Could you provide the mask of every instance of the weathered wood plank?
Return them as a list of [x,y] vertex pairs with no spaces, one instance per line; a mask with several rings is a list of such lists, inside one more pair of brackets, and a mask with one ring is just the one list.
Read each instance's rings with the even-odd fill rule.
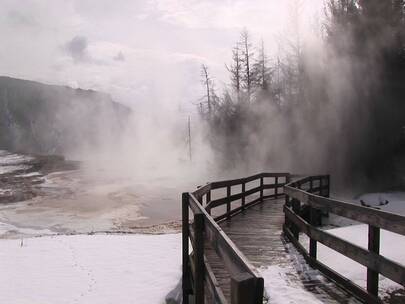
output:
[[[284,197],[277,200],[270,200],[266,201],[262,204],[257,204],[242,212],[232,217],[231,220],[224,220],[220,224],[223,230],[254,266],[259,267],[271,265],[281,265],[284,267],[291,264],[291,257],[284,246],[282,234],[282,226],[284,222],[284,215],[283,211]],[[310,292],[313,292],[315,297],[326,303],[343,303],[351,297],[350,295],[332,283],[326,285],[320,281],[307,280],[309,277],[303,274],[302,278],[304,286],[308,286]],[[216,265],[214,272],[220,272],[221,265]],[[229,288],[228,285],[221,285],[221,288]],[[230,277],[227,281],[223,281],[224,284],[229,284]]]
[[205,258],[204,262],[205,262],[206,275],[205,280],[207,284],[207,292],[208,290],[210,294],[208,297],[206,296],[207,303],[223,304],[227,304],[228,302],[225,297],[224,293],[223,293],[211,267],[208,261]]
[[362,288],[356,284],[317,260],[312,258],[308,253],[304,247],[297,241],[291,231],[288,227],[284,226],[284,233],[288,238],[294,245],[302,255],[309,265],[319,270],[346,290],[354,295],[359,298],[362,302],[365,300],[367,304],[381,304],[381,300],[378,298],[370,294]]
[[393,232],[403,235],[405,235],[405,217],[388,212],[361,206],[355,204],[311,194],[302,190],[296,189],[288,185],[284,187],[285,193],[291,197],[299,200],[303,203],[307,204],[315,208],[321,209],[334,214],[367,224],[372,225]]
[[234,304],[248,304],[246,303],[257,304],[252,301],[256,295],[255,293],[256,289],[256,282],[255,277],[248,273],[241,273],[231,278],[231,303]]
[[225,265],[231,274],[236,274],[244,272],[248,272],[255,276],[257,275],[254,268],[242,253],[233,243],[230,238],[226,235],[217,223],[208,214],[196,200],[192,193],[190,195],[190,205],[195,204],[199,210],[204,216],[204,226],[206,241],[209,242],[212,247],[222,259]]
[[[233,216],[241,212],[246,209],[255,205],[261,202],[260,197],[244,205],[242,205],[236,208],[232,209],[231,208],[230,215]],[[224,219],[228,218],[228,214],[226,212],[225,214],[215,217],[215,221],[217,222],[221,222]]]
[[188,297],[190,293],[191,289],[190,281],[189,258],[189,206],[188,208],[189,194],[184,192],[182,195],[182,282],[183,304],[189,304]]
[[203,237],[204,229],[204,225],[205,219],[204,214],[200,213],[194,215],[194,224],[193,222],[194,228],[195,237],[194,258],[194,268],[195,272],[194,283],[194,304],[204,304],[205,300],[204,284],[205,275],[204,254],[204,235]]
[[[370,225],[369,224],[368,235],[368,250],[376,254],[379,254],[380,248],[380,229],[377,227]],[[367,291],[372,294],[376,296],[378,296],[378,285],[379,273],[375,271],[372,269],[368,268],[367,271]]]
[[221,181],[217,181],[210,183],[211,187],[212,190],[229,186],[232,186],[239,185],[243,183],[247,183],[252,181],[257,180],[263,177],[285,177],[287,178],[291,175],[288,173],[260,173],[248,177],[230,180]]
[[211,190],[211,184],[207,184],[203,186],[198,188],[198,189],[193,192],[193,194],[198,200],[204,195]]
[[211,209],[226,204],[229,202],[232,202],[243,198],[244,197],[254,194],[260,191],[261,190],[260,186],[253,188],[240,193],[235,194],[222,198],[214,200],[213,200],[206,206]]
[[289,207],[284,207],[284,211],[290,221],[299,227],[299,229],[311,238],[336,251],[373,270],[380,273],[386,277],[404,286],[405,286],[405,267],[380,255],[353,244],[329,233],[321,230],[312,226],[303,219],[295,214]]

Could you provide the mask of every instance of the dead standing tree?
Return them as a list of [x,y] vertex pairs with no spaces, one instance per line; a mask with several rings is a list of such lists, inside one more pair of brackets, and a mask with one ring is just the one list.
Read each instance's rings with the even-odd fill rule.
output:
[[268,65],[268,60],[265,51],[264,45],[264,41],[262,39],[261,44],[259,50],[258,58],[257,58],[255,63],[253,66],[253,72],[255,84],[262,90],[265,91],[269,90],[269,88],[271,80],[272,72],[269,66]]
[[207,104],[207,108],[208,118],[212,118],[213,112],[214,112],[214,108],[218,103],[218,96],[216,95],[214,82],[211,76],[210,75],[207,65],[203,64],[202,63],[201,70],[202,83],[205,91],[205,95],[201,98],[202,102],[200,102],[200,108],[201,114],[204,114],[203,104]]
[[211,94],[211,80],[209,76],[208,69],[208,67],[204,64],[202,64],[201,69],[201,73],[203,85],[205,86],[206,94],[203,98],[207,100],[206,101],[208,108],[208,114],[210,117],[212,113]]
[[250,103],[251,96],[254,83],[254,73],[251,65],[254,54],[252,49],[252,45],[250,41],[250,36],[248,31],[245,29],[241,32],[240,43],[241,47],[242,51],[241,50],[243,68],[242,71],[242,78],[241,76],[243,86],[246,91],[246,98],[248,103]]
[[231,82],[231,86],[234,91],[235,91],[237,97],[237,101],[239,104],[240,100],[241,87],[242,77],[242,66],[241,53],[238,42],[233,49],[232,52],[232,63],[230,67],[229,68],[226,64],[226,68],[230,74]]

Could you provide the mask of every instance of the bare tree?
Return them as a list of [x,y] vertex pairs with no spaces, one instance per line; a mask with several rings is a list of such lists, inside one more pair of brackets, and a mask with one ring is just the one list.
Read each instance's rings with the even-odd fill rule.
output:
[[272,75],[272,71],[270,67],[269,68],[268,59],[265,51],[263,39],[259,48],[259,52],[258,57],[255,62],[253,66],[253,80],[256,86],[260,88],[263,91],[268,91],[269,89]]
[[204,64],[202,64],[201,69],[202,80],[204,87],[205,85],[206,94],[205,96],[208,107],[208,112],[211,117],[212,110],[211,99],[211,80],[209,76],[208,69],[208,67]]
[[215,84],[213,79],[210,75],[207,65],[203,64],[201,66],[201,71],[202,83],[204,87],[205,93],[205,94],[201,99],[199,104],[200,106],[200,110],[201,114],[204,114],[204,109],[203,105],[206,104],[207,108],[208,117],[211,117],[214,111],[214,108],[218,105],[219,101],[219,99],[215,91]]
[[241,50],[242,60],[243,65],[242,76],[243,86],[246,90],[248,102],[250,101],[250,99],[254,82],[253,70],[251,66],[254,54],[252,49],[252,45],[250,41],[250,35],[246,28],[241,32],[240,43],[241,47],[242,51]]
[[232,52],[232,63],[228,68],[227,64],[226,67],[227,69],[230,74],[231,82],[232,89],[236,92],[237,96],[239,102],[241,88],[242,74],[242,66],[241,53],[238,42],[233,49]]

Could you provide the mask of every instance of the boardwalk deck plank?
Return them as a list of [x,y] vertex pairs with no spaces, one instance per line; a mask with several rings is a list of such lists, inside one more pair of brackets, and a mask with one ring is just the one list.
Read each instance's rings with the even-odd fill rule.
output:
[[[307,265],[301,256],[296,252],[294,248],[286,243],[282,235],[282,226],[284,222],[284,218],[283,207],[284,199],[268,200],[245,211],[220,224],[221,227],[236,245],[256,268],[264,267],[274,265],[289,265],[294,264],[295,273],[293,274],[302,286],[307,290],[311,292],[323,303],[351,303],[355,302],[352,296],[329,280],[325,278],[317,279],[321,274]],[[216,276],[226,298],[230,301],[230,277],[220,260],[212,249],[205,243],[205,253],[214,273]]]

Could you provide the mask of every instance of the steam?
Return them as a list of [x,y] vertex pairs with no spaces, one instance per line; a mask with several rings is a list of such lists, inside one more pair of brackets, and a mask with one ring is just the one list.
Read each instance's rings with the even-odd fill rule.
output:
[[[285,171],[303,173],[331,173],[337,185],[363,186],[370,182],[383,184],[400,183],[401,177],[395,164],[399,156],[397,152],[401,144],[398,140],[404,120],[397,116],[394,109],[403,109],[396,79],[403,71],[398,64],[403,61],[403,27],[404,5],[376,2],[364,3],[337,1],[325,1],[327,15],[319,22],[325,25],[305,32],[300,15],[303,2],[296,1],[293,7],[289,30],[280,43],[281,53],[270,55],[273,59],[271,88],[283,91],[280,96],[270,90],[263,92],[258,88],[252,104],[247,80],[239,94],[239,85],[234,83],[231,89],[227,88],[225,95],[231,93],[230,97],[221,99],[216,113],[208,113],[214,143],[224,151],[222,161],[226,168],[238,168],[243,172],[264,171]],[[387,21],[396,14],[400,14],[394,23]],[[277,79],[280,66],[276,61],[281,62],[282,77]],[[246,35],[242,31],[242,53]],[[236,70],[231,70],[233,80]]]
[[[97,8],[74,1],[64,9],[48,4],[56,10],[65,12],[66,16],[38,19],[39,12],[46,11],[42,4],[32,4],[30,11],[16,9],[15,2],[8,1],[4,11],[19,12],[18,16],[8,13],[7,24],[0,29],[3,34],[19,21],[18,33],[10,36],[10,43],[1,47],[11,60],[2,62],[0,68],[10,75],[108,92],[115,100],[128,106],[132,111],[119,130],[111,130],[104,122],[112,120],[107,111],[99,116],[93,144],[73,145],[63,151],[68,157],[84,160],[88,171],[96,177],[103,170],[103,174],[152,179],[159,177],[170,179],[194,180],[199,184],[214,178],[235,177],[262,171],[287,171],[297,173],[331,173],[334,181],[372,179],[379,175],[386,176],[381,167],[393,169],[393,161],[387,166],[384,156],[394,159],[399,130],[403,123],[397,101],[405,95],[398,90],[391,90],[383,80],[387,76],[401,80],[402,71],[395,70],[395,78],[387,72],[386,54],[394,49],[396,39],[388,27],[367,9],[355,11],[366,4],[362,1],[325,1],[325,10],[329,15],[332,11],[343,15],[325,16],[320,1],[248,1],[228,2],[207,1],[202,3],[177,0],[142,3],[125,2],[121,8],[109,3],[108,18]],[[278,91],[271,96],[253,91],[250,106],[237,104],[225,65],[229,65],[239,33],[245,26],[250,33],[253,45],[259,46],[262,38],[271,68],[271,83]],[[199,79],[201,63],[206,65],[210,71],[220,106],[210,119],[200,114],[200,97],[205,95]],[[38,44],[14,51],[21,43],[20,39],[37,36]],[[79,107],[60,117],[73,121],[82,111]],[[58,28],[61,38],[49,42],[49,28]],[[191,141],[192,159],[189,158],[188,117],[191,117]],[[376,30],[374,36],[358,27],[360,23]],[[32,65],[9,64],[20,62],[29,54]],[[25,20],[35,20],[36,27],[21,26]],[[370,170],[375,162],[381,164],[378,169]],[[390,100],[389,107],[383,106],[385,98]],[[354,7],[339,7],[350,2]],[[338,23],[345,18],[345,24]]]

